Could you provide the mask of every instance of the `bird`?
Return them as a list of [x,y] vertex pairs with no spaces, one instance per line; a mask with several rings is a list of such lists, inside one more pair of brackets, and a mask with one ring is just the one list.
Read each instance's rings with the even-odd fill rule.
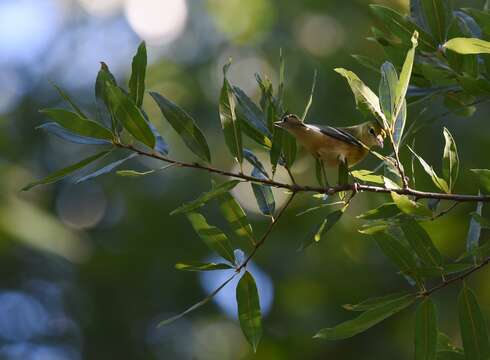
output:
[[383,147],[384,140],[386,137],[386,133],[377,121],[368,121],[357,125],[346,127],[337,127],[306,124],[296,115],[289,114],[282,117],[280,121],[274,122],[274,126],[281,128],[287,131],[295,137],[297,141],[301,145],[316,158],[324,162],[325,166],[339,166],[342,161],[348,168],[354,166],[366,157],[372,147]]

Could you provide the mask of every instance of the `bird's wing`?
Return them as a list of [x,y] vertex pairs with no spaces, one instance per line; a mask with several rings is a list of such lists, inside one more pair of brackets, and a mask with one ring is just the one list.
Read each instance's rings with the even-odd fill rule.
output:
[[348,132],[340,128],[322,125],[306,125],[318,130],[325,135],[332,137],[336,139],[347,143],[355,146],[362,147],[361,142],[354,136]]

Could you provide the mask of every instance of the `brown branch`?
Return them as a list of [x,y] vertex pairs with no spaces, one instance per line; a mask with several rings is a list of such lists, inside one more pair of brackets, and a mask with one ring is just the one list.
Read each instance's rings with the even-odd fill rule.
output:
[[400,189],[390,189],[385,187],[355,183],[324,187],[306,186],[277,182],[273,180],[256,178],[242,173],[236,173],[197,163],[184,162],[172,159],[153,151],[149,152],[135,147],[134,145],[128,144],[115,143],[116,146],[133,151],[141,155],[157,159],[180,167],[193,168],[208,171],[208,172],[252,182],[289,190],[294,193],[301,192],[312,192],[331,195],[344,191],[359,192],[389,193],[394,192],[401,195],[406,195],[413,196],[417,199],[431,199],[450,200],[460,202],[490,202],[490,195],[449,194],[445,193],[418,191],[409,187]]
[[432,288],[420,293],[419,296],[424,297],[425,297],[429,296],[435,292],[448,286],[456,282],[461,281],[465,279],[475,272],[479,270],[484,267],[490,263],[490,257],[487,257],[484,261],[463,273],[459,275],[442,282],[439,284],[433,287]]

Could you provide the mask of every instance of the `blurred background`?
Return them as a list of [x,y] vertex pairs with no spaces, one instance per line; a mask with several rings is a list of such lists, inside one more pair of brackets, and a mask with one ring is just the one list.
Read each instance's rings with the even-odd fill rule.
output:
[[[366,39],[373,24],[368,5],[376,1],[408,13],[408,0],[377,1],[371,0],[307,0],[303,1],[251,0],[0,0],[0,359],[356,359],[412,359],[413,331],[412,311],[406,311],[353,339],[330,343],[311,339],[316,330],[353,317],[340,305],[409,288],[372,241],[355,230],[362,223],[354,216],[383,202],[383,195],[361,194],[341,221],[323,242],[302,252],[296,251],[307,234],[330,210],[296,218],[298,212],[320,201],[307,196],[300,196],[256,257],[252,269],[258,283],[264,318],[264,336],[256,356],[252,354],[236,321],[233,284],[223,291],[212,303],[166,327],[157,328],[155,324],[195,303],[216,287],[227,272],[191,273],[175,271],[175,262],[209,260],[211,255],[183,216],[170,217],[168,212],[210,187],[210,176],[195,170],[172,168],[148,177],[134,179],[108,175],[75,186],[71,180],[21,193],[20,188],[30,181],[83,158],[92,149],[68,143],[34,129],[45,120],[37,111],[43,107],[64,106],[50,82],[60,85],[89,113],[95,114],[94,83],[101,60],[108,64],[121,85],[128,81],[132,57],[141,39],[147,40],[150,66],[147,75],[147,89],[158,91],[190,112],[208,137],[215,166],[230,169],[233,165],[224,147],[217,106],[222,77],[221,68],[231,56],[230,81],[257,100],[258,92],[254,76],[257,72],[277,81],[280,48],[286,58],[286,105],[290,112],[302,113],[308,98],[314,70],[318,69],[318,82],[308,121],[342,126],[361,121],[348,86],[332,69],[340,66],[353,70],[375,90],[378,82],[377,74],[360,66],[350,55],[354,53],[382,59],[382,51]],[[471,119],[446,115],[417,138],[418,152],[439,170],[443,144],[442,126],[447,126],[456,138],[463,168],[456,191],[474,193],[477,186],[467,169],[490,167],[488,156],[479,149],[489,147],[487,107],[481,106]],[[464,251],[469,212],[475,205],[469,204],[426,226],[438,247],[449,260]],[[440,309],[440,328],[460,344],[455,302],[458,286],[452,286],[435,296]],[[193,157],[163,118],[148,96],[144,105],[151,118],[170,145],[170,157],[192,161]],[[257,234],[264,229],[268,221],[260,216],[248,184],[238,186],[234,193],[253,221]],[[470,279],[486,315],[490,316],[489,270],[480,271]],[[311,160],[302,151],[293,169],[300,183],[316,183]],[[213,205],[203,210],[211,223],[226,227]],[[124,166],[143,170],[161,165],[141,158]],[[418,169],[417,187],[433,191],[429,179]],[[483,6],[483,0],[457,1],[457,5]],[[377,161],[369,158],[360,167],[373,169]],[[275,192],[278,205],[285,199],[285,193]],[[440,104],[436,101],[430,108],[437,113]],[[268,164],[267,154],[256,152]],[[408,120],[418,112],[411,107]],[[246,244],[234,243],[247,252]],[[286,181],[287,177],[279,173],[277,179]]]

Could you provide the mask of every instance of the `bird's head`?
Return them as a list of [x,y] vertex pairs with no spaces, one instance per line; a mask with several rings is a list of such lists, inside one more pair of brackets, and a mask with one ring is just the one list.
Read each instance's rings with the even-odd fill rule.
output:
[[386,132],[376,121],[366,122],[363,128],[362,141],[363,139],[364,144],[370,147],[379,146],[377,147],[383,148],[384,142],[385,137],[386,139]]
[[297,115],[291,114],[290,114],[283,116],[283,117],[280,121],[274,122],[274,126],[282,128],[286,130],[292,130],[303,127],[305,126],[301,120]]

